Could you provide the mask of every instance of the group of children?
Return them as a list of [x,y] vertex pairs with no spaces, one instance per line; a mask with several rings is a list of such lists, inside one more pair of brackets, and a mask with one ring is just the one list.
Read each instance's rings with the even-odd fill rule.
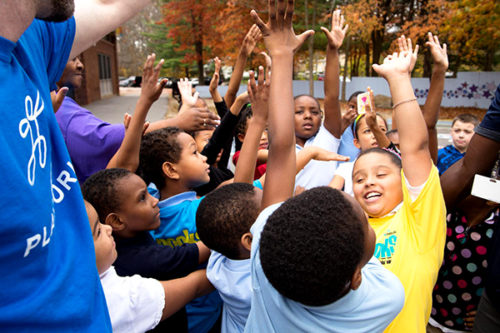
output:
[[[145,64],[141,96],[120,147],[105,169],[90,176],[82,185],[96,256],[96,260],[114,332],[170,331],[211,332],[425,332],[433,304],[433,291],[443,259],[447,234],[445,212],[459,202],[445,191],[446,182],[439,177],[447,167],[463,157],[478,120],[469,116],[459,116],[452,126],[453,145],[436,155],[435,129],[447,65],[446,46],[430,33],[427,44],[434,59],[432,90],[422,112],[415,97],[410,78],[417,55],[409,39],[399,38],[399,51],[372,68],[389,83],[393,105],[392,130],[371,103],[364,114],[356,115],[356,94],[349,99],[349,110],[342,117],[339,99],[339,51],[348,28],[340,11],[333,12],[331,29],[321,28],[327,39],[324,111],[316,99],[310,95],[292,96],[293,54],[313,32],[295,35],[292,26],[293,2],[270,1],[268,23],[263,22],[254,10],[251,14],[256,23],[246,37],[224,100],[217,91],[219,59],[210,88],[221,121],[217,127],[188,132],[176,127],[166,127],[143,134],[145,117],[149,107],[159,96],[165,83],[157,81],[162,61],[155,66],[155,56],[150,56]],[[257,75],[251,71],[247,94],[235,97],[246,60],[259,38],[263,38],[273,69],[260,67]],[[181,110],[206,107],[206,103],[193,93],[189,83],[183,81],[178,84],[183,103]],[[227,166],[233,133],[240,141],[234,175]],[[337,155],[344,150],[349,156]]]

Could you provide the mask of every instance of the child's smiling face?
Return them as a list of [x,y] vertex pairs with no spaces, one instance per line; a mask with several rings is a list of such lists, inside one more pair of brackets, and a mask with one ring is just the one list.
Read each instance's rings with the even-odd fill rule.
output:
[[160,226],[160,222],[158,202],[159,200],[150,195],[143,179],[133,173],[119,180],[116,185],[116,192],[120,195],[121,203],[119,212],[116,212],[122,222],[125,224],[127,232],[132,233],[153,230]]
[[182,150],[180,158],[178,162],[173,164],[176,166],[177,172],[179,176],[179,180],[183,182],[189,188],[193,188],[203,184],[208,183],[210,179],[209,174],[209,166],[206,162],[208,158],[198,152],[196,142],[189,134],[182,132],[177,137],[177,141]]
[[353,171],[353,191],[356,199],[367,214],[372,217],[381,217],[392,211],[403,199],[401,180],[401,169],[391,161],[390,156],[376,152],[373,152],[360,156],[356,162]]
[[112,234],[112,230],[111,226],[100,223],[97,212],[91,204],[87,202],[85,202],[88,217],[93,238],[96,258],[96,263],[99,274],[101,274],[107,270],[117,258],[117,253],[114,240]]

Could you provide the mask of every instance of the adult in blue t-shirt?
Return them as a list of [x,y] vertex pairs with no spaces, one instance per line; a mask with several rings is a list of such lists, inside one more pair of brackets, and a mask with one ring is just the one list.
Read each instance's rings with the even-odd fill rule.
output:
[[[124,0],[116,1],[82,0],[77,2],[75,17],[67,20],[73,13],[73,1],[4,0],[0,6],[0,101],[3,119],[0,123],[0,152],[2,159],[0,166],[0,240],[0,325],[2,332],[47,331],[111,332],[111,326],[104,296],[97,272],[92,238],[82,197],[69,156],[55,118],[49,92],[61,75],[68,58],[81,52],[143,8],[149,0]],[[50,21],[66,21],[59,24]]]

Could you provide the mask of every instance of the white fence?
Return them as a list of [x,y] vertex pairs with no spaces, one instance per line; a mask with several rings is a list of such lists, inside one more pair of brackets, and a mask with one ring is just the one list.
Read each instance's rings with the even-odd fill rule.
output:
[[[495,93],[496,88],[500,83],[500,72],[458,72],[456,78],[446,78],[443,96],[441,105],[445,107],[474,107],[486,109],[488,108]],[[376,95],[381,95],[390,96],[389,88],[385,80],[379,77],[352,77],[350,82],[346,82],[346,99],[355,91],[365,90],[367,86],[370,86]],[[424,104],[427,96],[430,82],[428,78],[412,78],[412,84],[415,90],[415,94],[420,104]],[[308,81],[300,81],[294,80],[293,85],[294,95],[304,94],[308,94],[309,90],[309,85]],[[314,81],[314,96],[321,99],[324,98],[323,81]],[[211,98],[207,86],[198,86],[196,89],[200,92],[200,96],[204,98]],[[227,86],[220,86],[219,90],[222,96],[226,93]],[[241,85],[238,94],[246,90],[246,85]]]

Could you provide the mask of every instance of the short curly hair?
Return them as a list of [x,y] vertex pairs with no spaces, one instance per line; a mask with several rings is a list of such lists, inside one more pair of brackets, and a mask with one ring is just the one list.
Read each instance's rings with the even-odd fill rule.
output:
[[182,149],[177,139],[179,134],[185,132],[176,127],[167,127],[165,128],[159,129],[146,134],[143,138],[141,143],[139,165],[137,172],[138,175],[142,177],[147,184],[154,183],[158,190],[164,189],[166,177],[163,171],[162,166],[164,162],[169,162],[176,163],[180,160]]
[[255,221],[259,213],[260,203],[256,202],[255,197],[255,188],[251,184],[243,183],[234,183],[222,187],[208,194],[201,202],[196,213],[196,221],[197,231],[200,238],[208,247],[222,254],[230,259],[239,259],[239,245],[241,236],[245,233],[249,232],[251,226]]
[[274,288],[285,297],[309,306],[322,306],[332,303],[343,296],[350,283],[356,269],[363,257],[366,225],[348,200],[340,191],[327,187],[316,187],[286,201],[270,215],[262,232],[260,242],[260,258],[263,270],[267,278]]
[[103,224],[108,215],[119,210],[121,206],[121,196],[119,192],[116,188],[116,185],[120,180],[134,174],[128,170],[117,168],[112,168],[99,171],[90,176],[83,184],[81,187],[84,199],[88,201],[96,210],[100,220]]
[[242,110],[240,113],[238,121],[235,127],[235,135],[237,136],[240,134],[245,135],[246,133],[247,123],[249,119],[253,117],[253,113],[252,108],[250,104],[247,104]]

